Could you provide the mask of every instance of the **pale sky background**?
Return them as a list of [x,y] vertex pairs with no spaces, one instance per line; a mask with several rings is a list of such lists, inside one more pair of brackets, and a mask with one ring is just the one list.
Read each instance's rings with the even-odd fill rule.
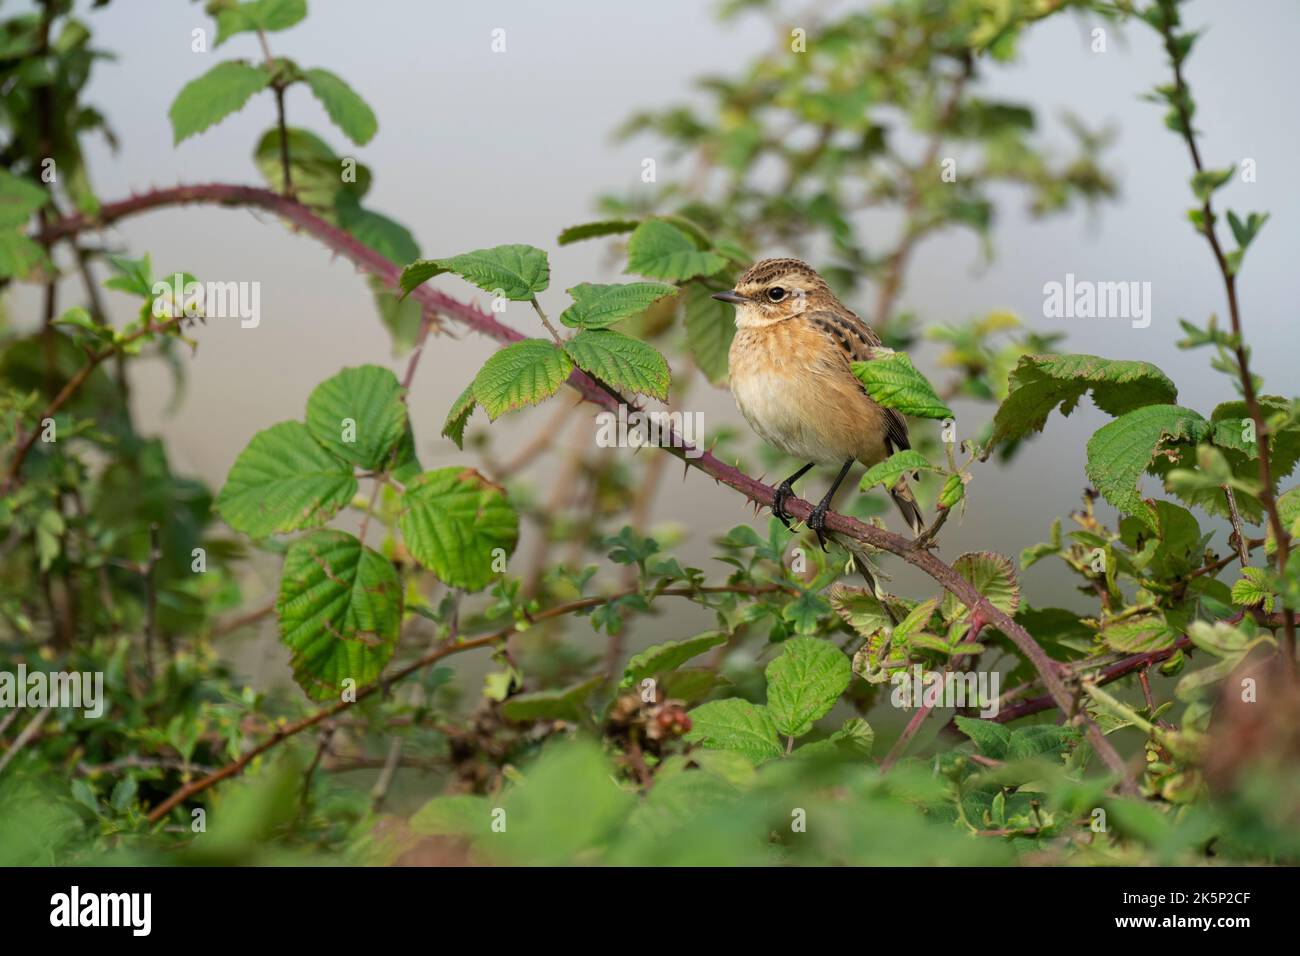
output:
[[[425,255],[444,255],[507,242],[533,243],[551,252],[552,288],[540,298],[552,316],[563,310],[565,288],[581,281],[614,281],[602,242],[558,248],[553,238],[565,226],[590,219],[597,194],[637,188],[642,157],[658,155],[652,139],[614,145],[609,134],[630,112],[690,98],[695,76],[736,70],[772,40],[765,21],[752,15],[721,25],[699,0],[622,3],[594,0],[440,2],[312,0],[306,22],[269,38],[274,52],[342,74],[368,101],[379,117],[379,134],[364,148],[350,147],[303,86],[288,93],[290,123],[315,130],[343,155],[356,155],[376,173],[367,204],[411,227]],[[1019,66],[984,66],[988,91],[1035,106],[1050,136],[1064,143],[1058,113],[1068,108],[1093,125],[1113,121],[1120,133],[1106,160],[1118,175],[1122,197],[1099,211],[1032,223],[1018,194],[999,210],[994,265],[981,269],[975,239],[957,233],[926,243],[912,262],[902,303],[929,321],[958,320],[999,307],[1010,308],[1032,327],[1068,331],[1063,349],[1156,362],[1181,386],[1180,402],[1205,412],[1234,395],[1227,381],[1208,369],[1208,353],[1176,350],[1179,316],[1201,323],[1225,303],[1207,246],[1187,222],[1189,162],[1184,147],[1140,94],[1168,78],[1155,35],[1139,23],[1109,35],[1105,54],[1089,51],[1091,20],[1066,17],[1030,29]],[[309,238],[291,235],[267,214],[195,206],[136,217],[105,234],[108,242],[134,255],[149,251],[159,273],[185,269],[204,279],[261,282],[262,326],[212,323],[201,329],[182,407],[167,416],[168,374],[159,362],[137,366],[135,400],[142,431],[166,437],[174,467],[219,487],[236,455],[257,430],[302,414],[310,388],[343,367],[372,361],[400,370],[361,276]],[[1296,393],[1297,186],[1300,7],[1294,0],[1200,0],[1185,10],[1188,24],[1208,27],[1188,66],[1206,162],[1216,167],[1249,156],[1257,161],[1258,182],[1231,185],[1222,195],[1231,208],[1272,212],[1241,277],[1242,306],[1257,371],[1275,392]],[[244,35],[207,54],[190,52],[191,30],[212,25],[198,3],[152,0],[89,13],[98,45],[121,56],[96,67],[88,99],[107,113],[123,144],[116,156],[94,140],[90,168],[104,200],[175,183],[260,182],[250,158],[255,143],[273,121],[273,99],[262,94],[236,116],[174,148],[166,111],[179,88],[223,58],[258,56],[255,37]],[[965,550],[993,549],[1012,554],[1045,538],[1052,519],[1076,507],[1083,483],[1084,444],[1106,418],[1086,403],[1070,420],[1053,419],[1046,436],[1024,449],[1009,472],[977,465],[965,524],[946,528],[942,553],[950,559]],[[494,346],[469,334],[431,340],[410,399],[420,454],[426,468],[470,460],[437,434],[447,408]],[[1085,279],[1151,281],[1155,321],[1142,331],[1121,320],[1045,320],[1042,286],[1069,273]],[[748,505],[696,473],[683,484],[675,467],[655,514],[698,529],[683,553],[716,576],[707,534],[753,518]],[[1066,575],[1046,563],[1024,575],[1037,604],[1078,604]],[[708,427],[742,422],[728,394],[695,388],[690,405],[705,412]],[[545,409],[504,423],[507,449],[551,413]],[[14,294],[10,309],[20,322],[40,314],[34,289]],[[515,304],[504,318],[530,335],[539,331],[527,306]],[[125,321],[137,306],[119,293],[107,293],[117,320]],[[647,629],[656,641],[679,636],[673,616]],[[483,296],[452,276],[437,283],[459,297]],[[991,410],[959,408],[972,434]],[[491,53],[491,30],[507,30],[507,53]],[[275,582],[250,582],[250,604]],[[802,490],[819,497],[829,474]],[[900,573],[899,587],[921,583]]]

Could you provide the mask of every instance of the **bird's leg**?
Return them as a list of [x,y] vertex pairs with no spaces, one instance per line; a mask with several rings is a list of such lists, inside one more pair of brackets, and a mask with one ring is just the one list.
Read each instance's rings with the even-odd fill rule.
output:
[[850,458],[845,463],[826,495],[815,507],[806,521],[806,526],[815,531],[822,550],[826,551],[826,543],[823,531],[826,512],[828,511],[832,498],[847,475],[854,463],[854,459]]
[[801,468],[779,485],[775,492],[772,507],[772,513],[788,530],[790,527],[790,516],[784,509],[784,502],[794,494],[792,484],[810,470],[814,464],[810,462]]

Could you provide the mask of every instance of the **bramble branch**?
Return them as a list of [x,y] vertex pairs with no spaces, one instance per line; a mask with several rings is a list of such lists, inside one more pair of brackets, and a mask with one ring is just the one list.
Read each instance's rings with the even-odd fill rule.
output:
[[[1289,556],[1291,541],[1287,528],[1281,518],[1274,493],[1269,434],[1256,393],[1253,375],[1250,371],[1236,284],[1236,275],[1223,250],[1215,230],[1216,217],[1213,209],[1212,190],[1206,190],[1201,210],[1201,230],[1209,244],[1224,285],[1233,333],[1233,347],[1244,399],[1254,427],[1258,449],[1258,464],[1261,489],[1258,496],[1265,509],[1276,543],[1276,562],[1279,572],[1284,572]],[[1172,103],[1178,114],[1178,131],[1187,145],[1194,169],[1198,175],[1205,172],[1191,120],[1191,95],[1182,72],[1183,53],[1179,52],[1175,17],[1165,16],[1160,19],[1159,29],[1172,67],[1175,91]],[[1284,646],[1289,665],[1287,673],[1294,678],[1296,661],[1296,628],[1292,609],[1283,608],[1285,640]],[[1234,526],[1239,537],[1241,531],[1233,508]],[[1243,553],[1242,564],[1247,564]]]
[[[275,213],[395,290],[399,289],[400,267],[294,200],[261,188],[224,184],[205,184],[154,191],[102,206],[97,216],[74,215],[52,222],[38,233],[41,241],[52,241],[108,225],[139,212],[194,203],[259,207]],[[1034,667],[1053,701],[1067,717],[1076,715],[1076,697],[1065,684],[1055,663],[1022,625],[996,607],[953,568],[910,539],[835,512],[826,513],[825,529],[874,548],[892,553],[927,574],[984,621],[1007,636]],[[673,433],[665,450],[761,506],[771,507],[776,489],[721,461],[710,452],[695,448]],[[503,325],[482,308],[455,299],[424,284],[409,295],[428,310],[459,322],[506,345],[526,338],[522,333]],[[606,384],[575,368],[567,382],[588,401],[615,411],[620,403],[635,407]],[[1131,787],[1131,776],[1123,759],[1086,714],[1080,714],[1088,740],[1109,769]],[[791,498],[785,510],[803,522],[814,507],[803,499]]]

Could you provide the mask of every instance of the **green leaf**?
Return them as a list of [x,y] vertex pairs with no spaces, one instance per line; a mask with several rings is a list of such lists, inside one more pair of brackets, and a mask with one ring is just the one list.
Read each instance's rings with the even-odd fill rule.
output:
[[723,303],[712,299],[709,289],[696,283],[687,286],[683,297],[688,349],[696,365],[713,384],[720,384],[727,379],[729,367],[729,351],[736,332],[734,312]]
[[1090,391],[1094,402],[1103,411],[1115,417],[1151,404],[1169,404],[1176,400],[1177,388],[1157,366],[1145,362],[1113,360],[1087,355],[1024,355],[1010,375],[1008,395],[997,411],[989,447],[1005,441],[1015,441],[1034,431],[1042,430],[1051,411],[1060,406],[1062,414],[1068,416],[1083,395]]
[[387,470],[392,463],[399,443],[407,429],[407,410],[403,400],[403,390],[393,372],[379,366],[368,365],[345,369],[319,384],[312,392],[307,404],[306,426],[315,440],[341,458],[366,470],[376,471]]
[[493,354],[479,371],[472,386],[474,396],[492,421],[507,412],[539,403],[554,394],[567,379],[572,369],[572,362],[568,355],[553,343],[539,339],[526,339],[506,347]]
[[632,234],[628,242],[628,266],[625,272],[676,282],[683,282],[694,277],[711,275],[725,269],[729,262],[724,256],[700,249],[690,236],[675,226],[660,220],[649,220],[640,224]]
[[44,205],[49,199],[49,194],[38,185],[26,179],[15,176],[0,169],[0,229],[8,229],[14,227],[25,227],[33,213]]
[[1233,584],[1231,591],[1232,602],[1237,606],[1254,607],[1262,605],[1265,612],[1272,613],[1276,598],[1276,586],[1269,572],[1264,569],[1255,567],[1244,567],[1242,571],[1243,577]]
[[1038,725],[1016,729],[1012,732],[1007,749],[1007,760],[1027,760],[1050,754],[1058,755],[1078,742],[1080,735],[1074,728],[1051,725]]
[[216,12],[218,31],[214,46],[219,46],[231,37],[240,33],[259,31],[274,32],[288,29],[304,19],[307,13],[306,0],[252,0],[223,7]]
[[682,641],[670,641],[650,646],[629,660],[620,683],[621,688],[634,687],[642,680],[672,670],[708,649],[724,644],[727,639],[726,635],[717,631],[705,633]]
[[[953,563],[953,568],[995,607],[1014,617],[1020,603],[1020,589],[1014,573],[1014,564],[1010,558],[994,552],[981,551],[962,554]],[[945,619],[952,620],[968,612],[968,608],[955,596],[945,590],[941,610]]]
[[[880,600],[864,588],[852,587],[837,583],[831,589],[829,597],[833,609],[845,623],[862,636],[868,636],[887,628],[893,628],[894,622],[890,618]],[[908,614],[909,608],[891,599],[891,605],[896,606],[900,616]]]
[[1163,649],[1172,645],[1178,636],[1161,613],[1150,613],[1126,618],[1104,625],[1099,635],[1108,649],[1125,654],[1146,653]]
[[403,269],[400,280],[402,291],[407,294],[422,283],[440,274],[451,272],[463,278],[485,291],[515,301],[528,301],[549,286],[549,263],[545,251],[525,244],[498,246],[440,259],[422,259],[411,263]]
[[1007,756],[1012,734],[1008,728],[990,721],[971,718],[958,715],[954,719],[958,729],[972,740],[984,756],[1003,761]]
[[900,477],[919,470],[934,471],[939,470],[921,453],[911,449],[905,449],[894,454],[873,466],[864,474],[860,486],[861,490],[867,491],[882,484],[886,489],[893,488]]
[[814,723],[830,710],[851,681],[852,671],[850,659],[834,643],[814,637],[797,637],[784,642],[782,654],[767,665],[765,672],[768,683],[768,707],[776,728],[781,734],[798,737],[810,731]]
[[[341,158],[320,138],[307,130],[290,127],[286,131],[291,181],[294,193],[299,202],[316,210],[328,219],[337,214],[345,204],[354,209],[360,209],[358,204],[368,191],[372,181],[372,173],[366,165]],[[265,182],[276,192],[285,192],[285,186],[279,129],[273,126],[260,137],[254,152],[254,162]],[[419,255],[417,250],[407,258],[396,258],[396,262],[409,261]]]
[[685,739],[711,748],[739,752],[757,763],[781,755],[783,750],[777,739],[777,729],[768,708],[736,697],[704,704],[688,712],[693,728],[685,734]]
[[630,232],[637,228],[640,220],[628,220],[618,219],[592,222],[568,227],[561,232],[557,240],[558,244],[562,246],[589,239]]
[[407,548],[415,559],[449,586],[475,591],[485,588],[499,572],[493,570],[494,551],[500,547],[507,558],[513,552],[518,536],[518,518],[503,490],[472,469],[451,467],[422,474],[406,485],[398,520]]
[[331,518],[353,498],[358,487],[350,466],[332,455],[313,439],[306,426],[300,422],[290,421],[277,424],[256,434],[236,460],[213,507],[231,527],[255,538],[319,526]]
[[583,283],[567,290],[574,303],[560,315],[560,321],[570,328],[602,329],[643,312],[653,303],[678,291],[675,286],[654,282],[634,282],[621,284],[599,284]]
[[292,543],[287,551],[276,607],[282,641],[292,652],[291,664],[295,680],[313,700],[339,699],[345,679],[356,681],[353,690],[375,682],[396,648],[402,616],[402,585],[391,562],[350,534],[333,530],[318,530]]
[[332,121],[348,138],[358,145],[363,145],[372,139],[377,130],[377,120],[373,112],[361,97],[340,77],[323,69],[315,68],[304,71],[303,76],[313,95],[319,100]]
[[414,237],[408,229],[395,221],[379,213],[361,207],[351,193],[344,191],[336,195],[336,211],[340,225],[356,240],[393,262],[408,262],[419,256],[419,249]]
[[1212,194],[1228,182],[1234,174],[1235,167],[1227,167],[1217,170],[1212,169],[1195,172],[1191,178],[1191,187],[1197,198],[1203,202],[1208,201]]
[[937,505],[945,509],[950,509],[963,500],[965,496],[965,483],[961,474],[953,474],[946,479],[938,497]]
[[878,356],[869,361],[851,363],[853,371],[871,398],[884,407],[896,409],[906,415],[936,419],[953,418],[953,413],[939,398],[926,378],[916,371],[906,354],[881,349]]
[[464,433],[469,418],[477,405],[473,390],[472,382],[459,396],[449,411],[440,435],[452,440],[462,450]]
[[1249,246],[1259,231],[1268,219],[1270,214],[1250,213],[1244,222],[1237,216],[1235,212],[1229,211],[1227,215],[1230,227],[1241,250]]
[[1132,515],[1156,531],[1156,514],[1142,498],[1137,484],[1162,443],[1168,440],[1197,442],[1209,431],[1209,424],[1195,411],[1172,405],[1144,405],[1127,413],[1099,429],[1088,442],[1086,473],[1104,498],[1121,512]]
[[267,71],[240,61],[222,62],[183,87],[172,104],[169,111],[176,145],[190,136],[204,131],[229,115],[240,110],[253,95],[268,86],[271,77]]
[[577,366],[596,378],[616,388],[647,395],[666,401],[670,383],[670,370],[664,357],[651,346],[635,338],[610,330],[584,330],[564,343],[565,351]]
[[581,721],[587,713],[586,701],[603,683],[603,676],[597,676],[573,687],[557,690],[547,690],[515,695],[502,703],[500,710],[502,715],[509,720],[522,723],[544,720],[564,720],[575,723]]

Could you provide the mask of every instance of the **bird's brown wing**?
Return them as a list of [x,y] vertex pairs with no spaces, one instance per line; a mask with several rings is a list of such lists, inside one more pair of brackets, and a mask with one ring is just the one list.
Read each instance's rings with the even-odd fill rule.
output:
[[[848,362],[871,360],[871,349],[882,345],[878,335],[857,315],[847,311],[817,310],[808,314],[809,321],[839,347]],[[905,419],[896,409],[884,409],[886,426],[886,438],[891,452],[911,448]]]

